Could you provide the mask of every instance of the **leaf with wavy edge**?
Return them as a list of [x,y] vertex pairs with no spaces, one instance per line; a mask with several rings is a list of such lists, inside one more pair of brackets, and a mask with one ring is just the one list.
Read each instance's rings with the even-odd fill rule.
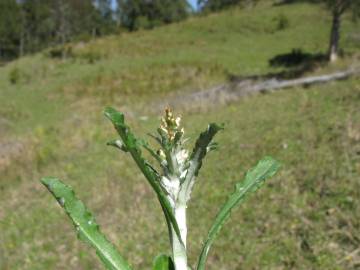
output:
[[208,151],[213,149],[213,145],[217,144],[211,143],[213,138],[217,133],[219,131],[223,129],[223,126],[218,125],[214,123],[210,123],[204,132],[201,133],[195,144],[195,146],[189,159],[189,167],[187,168],[187,172],[184,180],[182,184],[180,193],[179,194],[179,199],[182,203],[186,203],[190,198],[190,196],[195,179],[202,165],[202,161]]
[[227,219],[230,217],[232,209],[237,206],[244,201],[244,199],[261,187],[265,180],[271,177],[276,173],[280,166],[279,163],[270,157],[266,157],[257,163],[258,164],[252,169],[247,172],[244,181],[236,184],[235,192],[232,194],[230,196],[217,215],[215,220],[209,231],[207,238],[204,244],[198,261],[197,270],[205,270],[205,265],[209,250],[214,240]]
[[75,195],[74,191],[68,186],[64,184],[56,178],[48,177],[41,179],[41,181],[53,195],[66,212],[73,222],[79,238],[80,239],[86,242],[95,248],[97,254],[108,270],[131,270],[131,268],[118,252],[114,245],[110,243],[100,231],[92,214],[87,210],[85,206]]

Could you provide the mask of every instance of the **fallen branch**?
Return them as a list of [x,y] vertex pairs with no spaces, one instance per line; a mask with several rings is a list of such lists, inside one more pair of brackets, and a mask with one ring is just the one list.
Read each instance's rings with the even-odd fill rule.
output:
[[360,74],[360,69],[350,69],[350,70],[324,75],[308,77],[298,79],[290,80],[284,80],[270,79],[256,85],[254,85],[251,91],[256,92],[261,91],[265,91],[284,88],[300,86],[309,86],[315,84],[325,83],[330,81],[346,79],[353,75]]
[[353,69],[355,68],[344,71],[336,72],[331,74],[321,75],[289,80],[284,80],[273,78],[260,81],[258,80],[250,79],[219,85],[212,88],[191,93],[192,94],[173,97],[169,100],[162,101],[160,105],[153,107],[162,107],[169,104],[172,107],[190,110],[194,109],[198,110],[203,108],[207,109],[209,104],[224,104],[235,101],[244,96],[255,93],[273,91],[286,88],[297,87],[307,87],[315,84],[319,84],[337,80],[343,80],[353,76],[360,75],[360,69]]

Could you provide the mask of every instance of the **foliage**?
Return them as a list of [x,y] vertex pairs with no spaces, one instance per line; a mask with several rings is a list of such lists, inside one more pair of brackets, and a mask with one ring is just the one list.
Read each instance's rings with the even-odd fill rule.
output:
[[289,20],[287,16],[283,14],[280,14],[274,18],[274,20],[276,24],[276,30],[284,30],[290,26],[290,24]]
[[[24,0],[20,1],[12,0],[5,0],[0,2],[0,59],[12,59],[25,54],[33,53],[44,49],[51,46],[58,45],[64,46],[68,42],[93,39],[97,37],[119,32],[119,25],[130,30],[145,29],[152,28],[163,24],[167,24],[185,19],[191,13],[191,8],[186,0],[147,1],[141,0],[131,1],[123,0],[119,0],[117,11],[113,6],[113,1],[109,0],[56,0],[52,1],[42,0]],[[67,56],[65,52],[61,56],[62,59]]]
[[349,0],[324,0],[330,10],[332,15],[332,25],[331,27],[330,38],[328,56],[331,62],[337,60],[339,51],[340,29],[341,22],[341,18],[344,13],[349,10],[353,12],[352,13],[354,18],[360,16],[360,1],[356,0],[357,1]]
[[[330,35],[328,53],[328,60],[332,62],[337,60],[339,51],[339,43],[341,34],[341,22],[343,15],[347,12],[351,12],[354,20],[356,20],[360,15],[360,1],[356,0],[308,0],[309,2],[314,3],[319,3],[325,5],[330,12],[332,17],[332,21]],[[292,1],[289,1],[290,3],[297,2],[296,0]]]
[[201,270],[205,269],[205,265],[209,250],[215,238],[218,234],[225,222],[230,216],[231,212],[233,208],[240,204],[247,196],[254,192],[261,187],[266,179],[272,177],[277,171],[279,167],[279,164],[269,157],[266,157],[259,162],[256,167],[249,171],[247,173],[244,180],[236,185],[234,193],[230,196],[226,202],[220,210],[213,224],[210,229],[206,240],[203,246],[199,259],[197,269]]
[[14,57],[18,54],[18,49],[16,45],[19,41],[19,35],[18,35],[20,27],[19,21],[14,18],[19,18],[20,12],[18,5],[17,5],[16,0],[2,0],[0,3],[0,58],[6,59]]
[[162,24],[166,24],[179,21],[185,19],[188,15],[190,10],[190,6],[186,0],[158,0],[154,1],[134,0],[118,0],[120,19],[122,25],[132,31],[135,30],[152,28]]
[[154,259],[153,266],[152,270],[174,270],[174,266],[172,260],[170,256],[164,254],[160,254],[162,255],[159,255]]
[[9,80],[11,84],[15,84],[19,82],[21,77],[21,72],[19,68],[17,67],[15,67],[10,71],[9,76]]
[[[111,108],[107,108],[104,113],[112,122],[120,138],[110,142],[109,144],[131,155],[136,164],[154,190],[160,202],[169,230],[169,236],[172,249],[172,258],[162,255],[156,258],[154,262],[154,270],[164,269],[169,270],[187,270],[189,266],[187,261],[186,242],[187,233],[186,210],[195,180],[202,165],[202,161],[207,153],[215,149],[218,145],[211,142],[216,133],[224,128],[212,123],[199,137],[191,154],[184,148],[184,130],[180,125],[180,117],[175,118],[169,109],[165,110],[165,115],[158,131],[158,135],[151,135],[159,144],[161,150],[155,151],[145,142],[136,138],[125,123],[124,115]],[[87,242],[95,248],[100,258],[108,270],[127,270],[131,268],[109,241],[101,234],[92,214],[88,212],[82,202],[76,198],[72,189],[55,178],[43,178],[42,182],[56,198],[59,203],[65,210],[73,222],[79,238]],[[278,163],[271,158],[267,157],[259,162],[256,167],[247,173],[243,182],[237,184],[235,191],[221,209],[210,229],[207,239],[204,244],[199,260],[197,270],[204,270],[209,248],[225,222],[230,216],[232,209],[239,204],[251,193],[255,192],[263,183],[267,179],[274,175],[278,169]],[[157,171],[151,164],[142,157],[141,150],[143,146],[158,162],[162,172]]]
[[201,10],[204,11],[216,11],[231,7],[231,6],[242,5],[247,5],[251,4],[252,5],[258,2],[260,0],[198,0],[198,4]]
[[318,0],[318,2],[322,2],[326,4],[331,11],[333,13],[337,13],[342,14],[347,11],[351,11],[354,15],[355,16],[359,16],[360,14],[360,2],[357,0]]
[[55,44],[63,44],[69,41],[113,33],[116,29],[115,22],[112,17],[111,3],[109,1],[99,0],[94,4],[92,0],[58,0],[54,1],[38,0],[25,0],[21,1],[9,0],[5,0],[0,2],[0,36],[2,37],[0,41],[0,58],[12,58],[26,54],[35,52]]
[[65,185],[55,178],[48,177],[42,179],[42,182],[54,196],[59,203],[61,205],[72,220],[79,238],[80,239],[88,243],[96,249],[96,253],[103,262],[107,269],[114,270],[130,270],[130,267],[120,255],[115,248],[103,235],[99,230],[99,227],[91,213],[87,210],[82,202],[76,198],[72,189]]

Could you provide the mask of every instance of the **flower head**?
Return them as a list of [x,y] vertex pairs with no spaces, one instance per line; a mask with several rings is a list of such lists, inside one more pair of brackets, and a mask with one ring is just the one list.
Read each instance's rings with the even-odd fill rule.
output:
[[165,111],[165,116],[161,119],[161,123],[160,128],[168,137],[170,141],[174,140],[175,138],[176,133],[180,132],[183,133],[184,133],[184,129],[180,127],[181,118],[180,116],[174,117],[172,112],[170,108],[166,108]]

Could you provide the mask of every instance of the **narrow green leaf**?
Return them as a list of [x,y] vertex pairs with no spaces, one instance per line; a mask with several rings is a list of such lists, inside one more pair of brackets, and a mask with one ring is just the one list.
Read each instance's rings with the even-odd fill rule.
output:
[[153,266],[152,270],[174,270],[174,265],[171,257],[167,255],[163,254],[159,255],[154,259]]
[[113,124],[118,133],[121,138],[124,145],[128,151],[132,156],[137,165],[140,169],[157,195],[160,203],[164,212],[166,218],[169,219],[179,239],[181,239],[180,231],[172,210],[169,200],[168,200],[164,191],[159,182],[158,177],[154,170],[150,168],[149,163],[142,157],[141,150],[141,146],[145,144],[137,139],[133,134],[130,129],[125,123],[124,115],[121,113],[110,107],[107,107],[104,112],[105,115]]
[[66,212],[71,219],[77,232],[79,239],[83,240],[95,248],[97,254],[108,270],[131,270],[131,268],[118,252],[116,248],[110,243],[100,231],[92,214],[88,211],[83,203],[78,199],[76,197],[73,190],[68,186],[64,184],[56,178],[48,177],[41,179],[41,181],[53,195]]
[[227,219],[230,217],[232,209],[238,205],[249,195],[257,190],[265,181],[267,179],[271,177],[276,173],[280,166],[279,163],[270,157],[266,157],[260,161],[254,168],[248,171],[243,182],[236,184],[235,192],[232,194],[230,196],[217,215],[215,220],[209,231],[207,238],[204,244],[198,261],[197,270],[204,270],[207,257],[211,246],[214,240]]
[[194,164],[193,175],[197,176],[200,169],[202,165],[202,161],[205,156],[207,152],[208,147],[216,133],[221,130],[224,129],[223,126],[218,125],[214,123],[211,123],[205,131],[201,133],[195,144],[195,146],[191,155],[190,159]]
[[205,131],[201,133],[195,144],[195,146],[190,157],[189,164],[185,178],[182,184],[181,190],[179,195],[179,199],[185,202],[189,200],[196,175],[197,176],[200,169],[202,165],[202,161],[208,151],[213,149],[213,145],[217,144],[211,144],[212,140],[217,133],[219,131],[223,129],[223,126],[220,126],[212,122]]

